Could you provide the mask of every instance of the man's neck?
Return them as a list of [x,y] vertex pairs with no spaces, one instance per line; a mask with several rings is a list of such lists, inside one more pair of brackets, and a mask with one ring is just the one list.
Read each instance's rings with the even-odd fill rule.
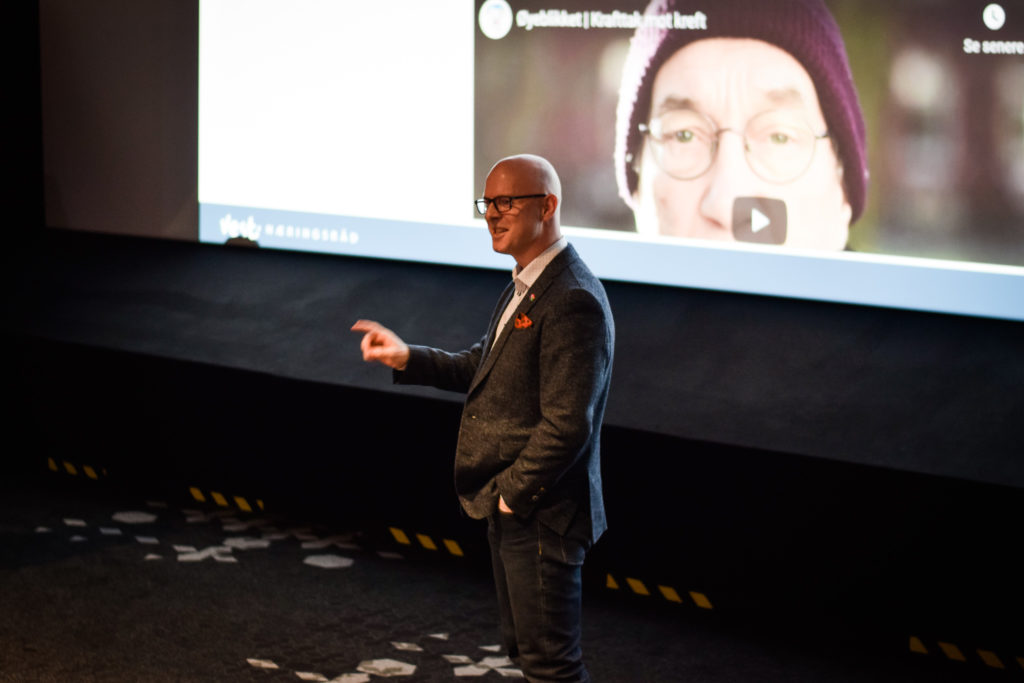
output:
[[561,232],[557,232],[554,236],[547,240],[539,239],[533,244],[543,244],[542,248],[534,248],[524,255],[515,259],[517,264],[516,273],[520,272],[524,269],[541,254],[543,253],[562,238]]

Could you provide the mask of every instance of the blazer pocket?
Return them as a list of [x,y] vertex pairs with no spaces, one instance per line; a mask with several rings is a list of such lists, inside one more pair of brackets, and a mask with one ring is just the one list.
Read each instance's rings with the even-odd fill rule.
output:
[[498,451],[499,458],[502,462],[511,463],[515,461],[527,443],[516,439],[505,438],[500,441]]

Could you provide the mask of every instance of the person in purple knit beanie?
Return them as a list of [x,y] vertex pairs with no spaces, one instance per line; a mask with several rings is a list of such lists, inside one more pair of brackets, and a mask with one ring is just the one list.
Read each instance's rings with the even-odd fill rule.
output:
[[617,115],[615,161],[620,195],[634,211],[638,233],[703,239],[751,242],[809,249],[838,250],[846,248],[850,226],[864,211],[868,177],[864,121],[839,27],[822,0],[721,0],[699,3],[688,0],[652,0],[631,42],[621,82]]

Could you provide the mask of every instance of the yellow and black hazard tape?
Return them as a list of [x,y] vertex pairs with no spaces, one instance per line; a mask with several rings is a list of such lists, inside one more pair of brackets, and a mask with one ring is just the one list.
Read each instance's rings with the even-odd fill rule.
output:
[[[461,547],[455,540],[442,538],[440,546],[430,535],[416,532],[413,536],[418,544],[423,548],[430,551],[439,551],[442,547],[451,555],[457,557],[464,557],[464,553]],[[389,531],[396,542],[402,545],[415,547],[416,545],[407,533],[402,529],[391,526]]]
[[1024,671],[1024,656],[1006,657],[1001,657],[993,651],[975,647],[974,651],[962,649],[954,643],[937,641],[931,649],[918,636],[910,636],[909,641],[909,650],[914,653],[923,655],[940,654],[948,660],[963,663],[981,663],[991,668],[1002,670],[1019,667],[1020,671]]
[[264,501],[260,499],[255,499],[251,505],[248,498],[241,496],[228,496],[216,491],[211,491],[205,492],[201,489],[197,487],[190,487],[189,492],[194,500],[201,503],[206,503],[212,500],[217,506],[226,508],[235,507],[245,512],[265,511]]
[[[642,597],[650,597],[655,595],[654,591],[649,588],[647,584],[638,579],[630,577],[624,577],[625,584],[633,594]],[[682,604],[686,602],[685,598],[674,587],[656,584],[657,594],[667,601],[675,603]],[[688,591],[687,595],[694,605],[702,609],[712,610],[714,608],[709,598],[703,593],[695,591]],[[622,585],[610,572],[606,577],[605,587],[611,590],[622,590]]]
[[63,472],[72,476],[78,476],[83,475],[87,478],[94,480],[98,480],[102,477],[107,477],[107,472],[105,468],[97,468],[89,465],[77,464],[71,462],[67,460],[61,460],[59,463],[54,457],[47,457],[47,463],[48,469],[54,472]]
[[[398,544],[409,547],[420,547],[429,551],[440,551],[442,547],[450,554],[457,557],[464,557],[464,553],[458,542],[452,539],[442,538],[440,543],[436,542],[433,537],[427,534],[417,533],[411,534],[400,528],[392,526],[387,529]],[[667,601],[680,604],[686,602],[681,594],[672,586],[656,585],[657,592]],[[634,594],[641,596],[650,596],[654,594],[643,581],[626,576],[625,583]],[[702,609],[712,610],[713,606],[709,598],[703,593],[690,590],[687,594],[694,605]],[[611,574],[607,574],[605,587],[615,590],[620,589],[620,584]]]

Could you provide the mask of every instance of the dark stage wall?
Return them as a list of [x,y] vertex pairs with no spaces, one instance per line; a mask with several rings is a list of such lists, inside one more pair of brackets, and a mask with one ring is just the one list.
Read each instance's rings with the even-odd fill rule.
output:
[[[1024,485],[1024,397],[1024,326],[1018,323],[607,282],[617,326],[616,359],[606,421],[609,425],[670,436],[1020,487]],[[388,369],[363,363],[350,325],[361,316],[380,319],[410,341],[462,349],[478,337],[507,275],[497,272],[45,230],[20,260],[13,302],[18,328],[32,336],[260,372],[282,377],[459,402],[459,396],[424,388],[392,387]]]

